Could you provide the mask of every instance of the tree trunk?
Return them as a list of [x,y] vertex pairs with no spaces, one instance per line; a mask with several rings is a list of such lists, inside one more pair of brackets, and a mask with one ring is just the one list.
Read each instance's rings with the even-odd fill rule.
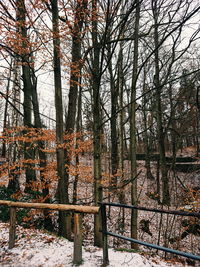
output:
[[[93,101],[92,105],[93,111],[93,150],[94,150],[93,154],[94,188],[94,204],[98,206],[98,202],[102,202],[102,187],[101,183],[102,179],[101,168],[101,128],[100,123],[101,119],[100,104],[100,73],[99,66],[100,48],[98,43],[97,34],[98,30],[97,29],[97,0],[92,0],[92,33],[93,51],[92,74],[92,94]],[[99,230],[101,225],[100,218],[100,214],[94,214],[94,245],[102,247],[102,235]]]
[[110,120],[111,126],[111,169],[112,173],[111,184],[111,189],[117,187],[118,180],[116,175],[119,167],[118,150],[118,144],[117,125],[117,105],[118,93],[118,89],[115,83],[113,74],[113,70],[112,68],[113,66],[111,58],[111,49],[109,43],[108,46],[108,58],[110,58],[108,65],[108,68],[110,76],[110,80],[111,100],[111,122]]
[[[12,90],[13,96],[13,106],[17,108],[17,112],[13,107],[12,112],[12,123],[13,127],[21,126],[20,125],[20,116],[18,112],[19,109],[20,111],[20,79],[21,75],[19,57],[16,56],[14,59],[13,66],[13,86]],[[19,178],[20,178],[19,172],[19,168],[18,166],[10,172],[11,178],[10,180],[9,178],[8,188],[14,190],[12,191],[16,191],[20,190]],[[18,143],[15,141],[13,145],[13,153],[12,162],[16,164],[17,163],[19,162],[21,154],[20,152],[21,152],[19,148]]]
[[14,60],[13,67],[13,90],[12,88],[13,94],[13,105],[18,109],[14,109],[13,107],[12,114],[12,122],[13,126],[18,126],[22,125],[22,123],[20,115],[18,111],[20,111],[20,106],[21,84],[20,80],[21,76],[21,65],[20,61],[19,56],[16,56]]
[[[24,111],[24,126],[28,127],[32,127],[32,102],[31,98],[32,92],[32,86],[30,68],[30,50],[28,37],[27,33],[26,22],[26,9],[24,0],[16,0],[17,14],[17,21],[19,24],[18,28],[22,38],[21,46],[22,46],[23,53],[21,54],[22,68],[23,87],[24,95],[24,101],[23,105]],[[26,174],[26,182],[25,191],[28,192],[31,190],[31,186],[33,181],[36,181],[36,174],[34,168],[33,170],[34,165],[30,164],[25,170]],[[25,143],[24,148],[24,156],[25,160],[34,160],[35,158],[35,153],[30,143]]]
[[81,60],[82,56],[81,54],[82,40],[82,32],[83,24],[86,12],[88,0],[80,0],[82,1],[77,1],[77,3],[75,11],[74,26],[72,32],[72,53],[71,51],[72,57],[71,67],[70,78],[70,85],[68,106],[68,110],[66,120],[66,131],[68,132],[72,132],[74,131],[75,123],[76,112],[77,102],[78,90],[80,78],[80,73],[82,66]]
[[[120,109],[119,118],[119,169],[121,174],[120,177],[120,184],[123,185],[124,183],[124,124],[124,119],[123,100],[124,93],[123,90],[123,83],[124,81],[123,76],[124,78],[123,71],[123,45],[121,41],[120,46],[120,48],[118,62],[118,82],[119,102],[119,111]],[[119,229],[120,233],[123,234],[125,230],[125,213],[123,208],[120,220]],[[119,199],[119,203],[125,204],[126,200],[125,199],[125,192],[123,189],[119,189],[118,197]]]
[[[11,73],[12,65],[12,61],[11,64],[9,71],[9,75],[6,88],[5,107],[4,111],[3,126],[3,135],[5,131],[8,125],[7,126],[8,122],[7,120],[8,112],[8,98],[10,87]],[[2,146],[2,153],[1,155],[4,159],[6,156],[6,143],[3,139]]]
[[[147,89],[146,80],[146,70],[144,65],[143,89],[143,94],[144,94],[142,102],[143,115],[144,131],[144,140],[145,158],[146,177],[147,179],[147,193],[148,195],[156,192],[156,184],[154,176],[153,176],[151,171],[150,156],[150,145],[149,138],[150,138],[148,133],[150,129],[148,129],[148,125],[147,118],[148,114],[146,110],[148,109],[148,103],[149,105],[145,92],[146,94]],[[150,125],[149,127],[151,127]]]
[[[80,84],[79,88],[78,105],[77,117],[76,128],[77,133],[79,133],[81,130],[81,116],[82,116],[81,112],[82,102],[82,87]],[[77,190],[78,184],[79,174],[77,173],[74,180],[73,189],[73,204],[76,204],[77,200]],[[79,162],[79,155],[76,155],[76,168],[78,168]],[[76,138],[76,147],[77,149],[77,144],[78,138]],[[80,82],[81,84],[81,81]]]
[[[69,99],[68,104],[68,109],[66,119],[66,128],[65,126],[66,133],[73,133],[75,127],[76,115],[77,102],[79,82],[80,82],[80,74],[82,65],[81,62],[82,54],[81,56],[82,38],[82,29],[85,16],[87,7],[87,4],[88,0],[83,0],[81,1],[77,1],[75,10],[74,25],[72,31],[72,52],[71,50],[72,57],[70,77],[70,88],[68,98]],[[66,167],[70,165],[71,159],[69,153],[65,150]],[[69,171],[67,167],[66,170],[65,175],[65,179],[67,182],[67,193],[68,195],[69,177]],[[69,229],[68,235],[68,239],[71,239],[71,228],[70,223],[71,219],[69,215],[68,217],[68,231]],[[69,202],[69,198],[68,196],[68,200]]]
[[[44,153],[45,145],[44,141],[40,140],[38,142],[39,166],[40,166],[40,178],[42,186],[42,192],[44,200],[44,203],[50,203],[49,192],[49,187],[50,181],[46,176],[45,178],[45,173],[47,165],[47,157],[45,151]],[[40,115],[39,108],[39,104],[37,90],[37,80],[34,73],[34,69],[32,69],[32,74],[31,72],[33,85],[32,92],[32,99],[34,115],[35,127],[39,129],[43,129],[43,126]],[[52,220],[51,220],[48,209],[43,211],[44,215],[44,228],[50,231],[53,230]]]
[[155,50],[154,56],[155,60],[155,70],[154,81],[156,97],[156,116],[157,124],[158,142],[160,158],[160,165],[162,177],[162,203],[165,205],[170,205],[169,183],[167,169],[166,165],[165,150],[165,135],[163,127],[162,112],[162,108],[161,95],[162,87],[160,83],[160,79],[159,75],[160,71],[159,62],[159,48],[158,50],[159,44],[158,23],[158,17],[157,0],[155,0],[153,4],[152,5],[153,14],[154,18],[154,44],[156,49]]
[[[69,200],[68,201],[67,187],[68,181],[66,180],[65,171],[64,151],[63,144],[63,108],[62,97],[61,74],[60,51],[59,23],[58,8],[58,4],[57,0],[51,0],[52,12],[53,34],[53,50],[54,75],[55,97],[56,121],[56,142],[57,146],[56,151],[57,166],[58,184],[58,199],[60,204],[67,204]],[[66,213],[60,210],[59,215],[59,234],[64,237],[67,237],[67,226],[68,228],[66,217]]]
[[[130,146],[131,168],[131,177],[132,181],[131,188],[131,204],[133,205],[137,205],[137,174],[136,153],[136,85],[137,81],[138,61],[138,53],[139,47],[138,49],[139,39],[139,30],[140,8],[140,2],[141,1],[137,0],[137,3],[135,16],[135,20],[134,37],[135,35],[134,44],[134,48],[133,69],[132,77],[131,94],[131,100],[130,121]],[[138,214],[137,210],[132,210],[131,221],[131,237],[135,239],[137,239],[137,220]],[[138,249],[138,245],[132,242],[131,247],[135,249]]]

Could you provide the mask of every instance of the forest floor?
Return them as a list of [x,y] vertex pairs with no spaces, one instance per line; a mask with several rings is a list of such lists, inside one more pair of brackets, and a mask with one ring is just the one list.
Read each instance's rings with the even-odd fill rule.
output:
[[[31,229],[26,229],[18,226],[16,231],[17,237],[16,243],[14,249],[8,249],[8,240],[9,236],[8,227],[9,227],[8,223],[0,223],[0,266],[5,267],[23,267],[27,266],[34,267],[60,267],[75,266],[72,261],[73,259],[73,243],[68,241],[67,240],[48,233],[41,230]],[[142,254],[122,251],[117,251],[113,249],[109,249],[109,255],[110,267],[134,266],[139,267],[152,267],[183,266],[182,264],[171,261],[169,262],[161,260],[158,256],[152,257],[147,254],[143,253]],[[82,267],[95,267],[102,266],[102,249],[89,245],[84,247],[83,248],[83,260]]]

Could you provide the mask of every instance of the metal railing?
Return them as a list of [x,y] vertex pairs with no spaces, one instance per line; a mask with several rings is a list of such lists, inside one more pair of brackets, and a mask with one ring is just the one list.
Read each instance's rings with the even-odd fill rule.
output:
[[200,260],[200,256],[195,255],[193,254],[180,251],[161,246],[141,241],[128,237],[111,232],[107,230],[107,221],[106,206],[120,207],[130,209],[140,210],[167,214],[170,214],[182,216],[190,216],[200,218],[200,213],[198,212],[177,211],[164,210],[147,208],[145,207],[141,207],[129,205],[114,203],[100,203],[101,208],[102,220],[102,225],[103,245],[103,262],[106,266],[109,262],[108,247],[108,236],[112,236],[118,238],[135,243],[141,245],[155,249],[160,250],[171,253],[181,256],[189,258],[195,260]]

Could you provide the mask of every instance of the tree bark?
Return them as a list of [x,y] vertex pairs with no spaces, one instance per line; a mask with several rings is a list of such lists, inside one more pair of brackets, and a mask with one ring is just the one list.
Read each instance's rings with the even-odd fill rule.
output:
[[[19,32],[21,35],[22,39],[21,44],[22,52],[21,56],[22,68],[23,88],[24,94],[24,101],[23,105],[24,111],[24,126],[28,127],[32,127],[32,101],[31,97],[32,93],[32,87],[30,65],[30,46],[27,32],[26,23],[26,14],[27,14],[24,0],[16,0],[16,4],[17,12],[16,19],[19,24],[18,25],[19,29],[18,27]],[[31,186],[33,181],[36,181],[36,174],[33,168],[33,164],[31,164],[25,168],[26,176],[26,182],[25,191],[27,192],[31,191]],[[24,148],[24,156],[25,160],[30,160],[28,159],[34,160],[35,158],[35,154],[33,148],[32,148],[30,143],[25,143]]]
[[170,205],[169,183],[167,169],[166,165],[165,150],[165,135],[163,127],[162,111],[162,107],[161,96],[162,87],[160,83],[160,79],[159,54],[159,48],[158,50],[159,44],[158,23],[158,15],[157,0],[153,0],[152,7],[154,19],[154,43],[156,50],[155,48],[154,57],[155,71],[154,80],[156,99],[156,114],[157,126],[158,142],[160,158],[160,165],[162,177],[161,176],[162,182],[162,203],[165,205]]
[[[120,109],[119,118],[119,149],[118,147],[119,155],[119,165],[120,175],[120,179],[119,183],[124,185],[124,124],[124,117],[123,102],[124,90],[123,92],[124,87],[123,84],[124,80],[123,67],[123,44],[121,41],[120,46],[120,48],[118,60],[118,89],[119,95],[118,93],[119,101],[119,111]],[[122,210],[122,214],[120,214],[121,218],[120,217],[119,230],[122,235],[123,234],[125,230],[125,212],[123,208]],[[125,204],[126,200],[125,195],[125,191],[120,189],[118,193],[119,204],[120,203]]]
[[[20,110],[20,103],[19,105],[20,99],[20,81],[21,71],[19,58],[17,55],[14,59],[13,66],[13,86],[12,90],[13,98],[13,105],[18,109],[16,110]],[[20,178],[19,172],[19,168],[18,166],[14,169],[10,171],[11,178],[8,183],[8,188],[11,189],[16,192],[16,191],[20,190],[19,178]],[[18,142],[14,141],[12,148],[13,152],[12,159],[12,163],[18,163],[20,159],[21,154],[19,149]],[[12,109],[12,126],[15,127],[20,126],[20,120],[19,122],[20,117],[19,113],[15,110],[17,109]]]
[[118,144],[117,125],[117,106],[118,92],[118,88],[115,83],[113,74],[113,70],[112,68],[113,66],[111,56],[111,49],[109,43],[108,46],[108,58],[110,58],[108,65],[108,68],[110,76],[110,80],[111,100],[111,122],[110,120],[111,126],[111,169],[112,173],[111,184],[111,189],[117,187],[118,180],[116,175],[119,167],[118,150]]
[[[83,0],[79,1],[76,1],[75,15],[74,20],[74,25],[71,31],[72,37],[72,52],[71,50],[72,58],[70,74],[70,86],[68,98],[69,99],[68,104],[68,109],[66,119],[66,125],[65,127],[66,133],[73,133],[74,131],[76,119],[77,100],[78,96],[78,90],[80,81],[80,77],[82,65],[81,59],[82,57],[81,53],[82,43],[82,32],[83,24],[86,12],[88,0]],[[67,193],[68,195],[69,179],[69,172],[68,167],[66,167],[65,177],[67,189]],[[70,166],[71,159],[69,153],[65,149],[66,166]],[[68,239],[71,239],[71,226],[70,222],[71,220],[70,216],[68,216]],[[76,180],[74,184],[76,186]],[[68,200],[69,202],[69,195]]]
[[[11,74],[12,65],[12,61],[11,60],[11,65],[9,71],[9,75],[6,88],[5,106],[3,120],[3,135],[5,131],[8,126],[7,115],[8,117],[8,97],[10,88]],[[2,146],[2,151],[1,155],[4,159],[6,156],[6,143],[3,139]]]
[[[67,185],[68,181],[66,180],[65,169],[64,153],[63,142],[63,107],[62,96],[61,73],[60,50],[60,40],[59,25],[58,4],[58,0],[51,0],[52,12],[53,34],[53,52],[54,74],[55,98],[56,120],[56,146],[57,144],[56,153],[57,164],[58,186],[58,197],[59,203],[63,204],[67,204],[68,202]],[[64,237],[67,237],[67,226],[68,228],[66,217],[66,213],[60,210],[59,215],[59,234]]]
[[[49,187],[50,181],[45,175],[45,173],[47,165],[47,157],[45,151],[44,153],[45,145],[44,141],[40,140],[38,142],[39,166],[40,166],[40,178],[42,186],[42,192],[45,204],[50,202],[49,193]],[[32,91],[32,99],[34,118],[34,124],[37,129],[40,130],[44,127],[41,120],[39,108],[39,104],[37,90],[37,80],[35,76],[34,70],[32,67],[32,71],[31,73],[33,86]],[[50,231],[53,230],[52,220],[51,219],[49,213],[49,211],[45,210],[44,211],[44,228]]]
[[[100,71],[99,66],[100,48],[98,43],[97,34],[98,30],[97,29],[97,0],[92,0],[92,33],[93,51],[92,74],[92,95],[93,101],[92,105],[93,111],[93,149],[94,149],[93,153],[94,185],[94,204],[98,206],[98,202],[102,202],[102,187],[101,183],[102,179],[101,168],[101,128],[100,123],[101,119],[100,104]],[[99,230],[101,226],[100,218],[100,214],[95,214],[94,221],[94,245],[102,247],[102,236]]]
[[[82,87],[80,84],[79,88],[78,105],[77,118],[76,127],[76,131],[79,133],[81,131],[82,119],[81,120],[82,114],[81,110],[82,104]],[[78,184],[79,174],[77,173],[74,180],[73,187],[73,204],[76,204],[77,200],[77,192]],[[79,162],[79,155],[76,155],[76,168],[78,168]],[[77,147],[77,142],[79,138],[76,138],[76,149]],[[81,81],[80,82],[81,84]]]
[[[130,121],[130,145],[131,167],[131,177],[132,181],[131,188],[131,204],[133,205],[137,205],[137,174],[136,153],[136,87],[137,79],[138,65],[139,35],[139,30],[140,8],[140,2],[141,1],[137,0],[135,18],[134,37],[135,35],[134,44],[134,48],[133,69],[132,77],[131,94],[131,100]],[[138,214],[137,210],[132,210],[131,219],[131,237],[135,239],[137,239],[137,220]],[[131,247],[135,249],[138,249],[138,245],[132,242]]]
[[[144,94],[142,102],[143,115],[144,131],[144,141],[145,159],[146,176],[147,180],[147,194],[153,193],[156,192],[156,185],[154,176],[153,176],[151,171],[151,167],[150,160],[151,162],[150,153],[150,138],[149,133],[150,129],[148,129],[148,123],[147,118],[148,114],[146,110],[147,110],[150,103],[148,103],[148,100],[146,96],[147,87],[146,80],[146,69],[144,65],[143,87],[143,94]],[[149,127],[151,127],[150,125]]]

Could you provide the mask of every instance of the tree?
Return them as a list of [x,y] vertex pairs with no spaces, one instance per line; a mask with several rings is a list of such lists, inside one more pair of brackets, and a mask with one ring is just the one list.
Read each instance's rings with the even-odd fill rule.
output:
[[[82,35],[84,21],[86,18],[88,1],[86,0],[80,1],[75,1],[74,25],[70,27],[72,38],[72,47],[71,52],[72,60],[71,58],[70,79],[70,86],[68,98],[68,105],[66,117],[66,122],[65,129],[67,134],[73,133],[74,131],[76,120],[77,103],[78,93],[78,89],[80,84],[80,80],[82,64],[81,59],[82,61],[82,53],[81,55],[83,33]],[[70,165],[71,158],[67,150],[65,150],[65,154],[66,166]],[[68,195],[69,175],[69,171],[67,166],[65,173],[67,184],[67,191]],[[71,230],[69,226],[68,237],[71,240]],[[70,224],[70,219],[69,217],[68,225]]]
[[162,177],[162,183],[163,191],[162,189],[163,196],[162,203],[169,206],[170,202],[169,183],[166,164],[165,151],[164,133],[163,124],[162,114],[163,114],[162,110],[161,97],[161,90],[162,88],[160,82],[160,77],[159,56],[159,39],[158,26],[159,28],[158,19],[159,11],[158,7],[157,0],[153,0],[152,3],[152,7],[154,22],[154,46],[155,44],[154,60],[155,68],[154,81],[156,100],[156,114],[157,126],[158,142],[160,158],[160,162]]
[[[65,169],[64,151],[63,144],[64,143],[63,136],[64,129],[63,116],[62,90],[61,77],[60,49],[60,42],[59,25],[58,2],[57,0],[51,0],[52,15],[53,31],[53,45],[54,49],[53,53],[54,73],[55,97],[56,121],[56,150],[57,164],[58,186],[58,197],[59,203],[65,204],[69,202],[68,198],[67,189],[67,185],[68,181],[66,180]],[[66,212],[59,212],[59,234],[67,238],[67,229]]]
[[[26,9],[24,0],[16,0],[16,14],[17,28],[17,32],[21,39],[20,47],[18,47],[20,55],[22,68],[23,87],[24,97],[24,101],[23,105],[24,111],[24,126],[28,127],[32,127],[32,94],[33,86],[31,78],[31,66],[30,68],[31,61],[30,57],[31,53],[31,46],[27,32],[26,19],[27,12]],[[36,175],[34,170],[30,164],[26,169],[26,191],[31,191],[31,183],[36,180]],[[35,156],[34,150],[29,143],[25,143],[24,152],[24,156],[26,160],[30,159],[34,160]]]
[[[136,1],[135,19],[134,32],[134,46],[133,67],[132,77],[131,92],[131,102],[130,123],[130,149],[131,171],[131,178],[132,182],[131,187],[131,204],[133,205],[137,205],[137,173],[136,152],[137,154],[136,147],[136,87],[137,81],[138,65],[138,61],[139,39],[139,29],[140,9],[140,0]],[[133,209],[132,211],[131,220],[131,237],[135,239],[137,239],[137,210]],[[138,245],[134,243],[132,243],[131,247],[137,249]]]
[[[94,160],[94,204],[98,206],[98,202],[102,202],[102,186],[101,181],[102,183],[101,164],[101,137],[100,116],[101,118],[100,111],[100,82],[101,78],[100,69],[100,48],[98,40],[98,32],[97,25],[98,21],[97,4],[97,0],[93,0],[92,3],[92,43],[93,47],[92,66],[92,96],[93,126],[93,138]],[[99,214],[96,214],[94,223],[95,223],[94,229],[95,241],[95,245],[102,246],[102,241],[100,231],[99,233],[100,227],[100,219]]]

